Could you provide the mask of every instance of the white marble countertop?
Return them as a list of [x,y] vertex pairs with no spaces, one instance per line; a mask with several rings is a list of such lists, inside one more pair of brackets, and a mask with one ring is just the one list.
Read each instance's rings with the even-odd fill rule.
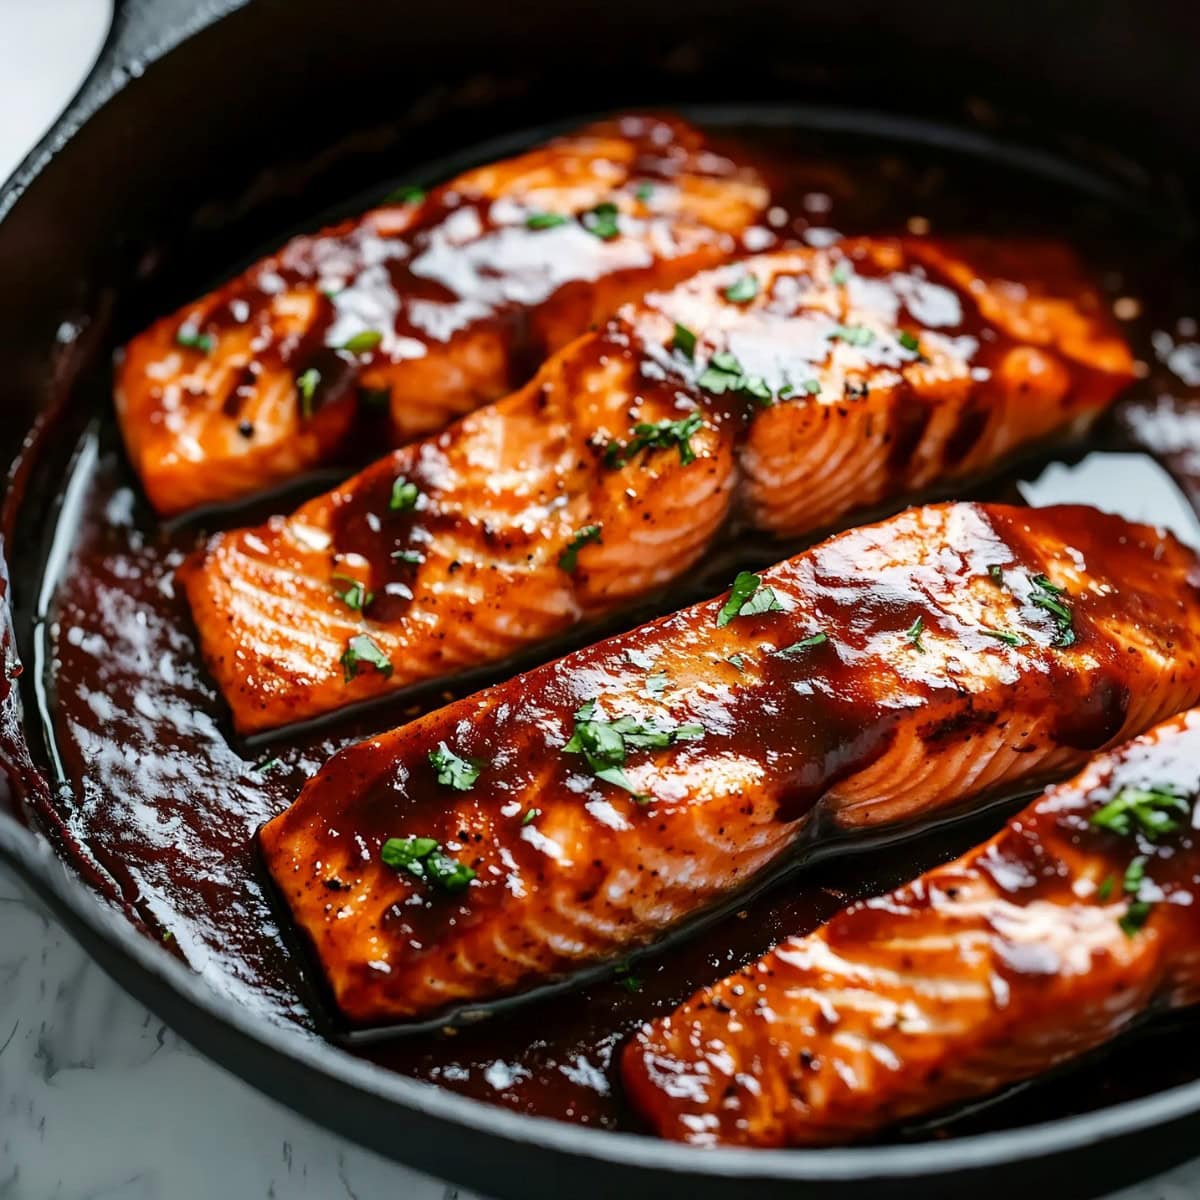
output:
[[[468,1194],[383,1160],[289,1112],[206,1060],[104,975],[72,938],[0,867],[0,1200],[337,1200],[439,1200]],[[0,0],[0,180],[53,118],[98,46],[106,22],[107,0]],[[1200,1194],[1200,1161],[1121,1194],[1119,1200],[1192,1200]]]

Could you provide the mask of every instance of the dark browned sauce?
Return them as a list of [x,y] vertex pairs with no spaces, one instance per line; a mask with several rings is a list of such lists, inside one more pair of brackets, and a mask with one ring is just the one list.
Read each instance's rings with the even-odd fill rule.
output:
[[[251,746],[233,739],[221,700],[201,667],[186,609],[171,574],[202,533],[194,524],[164,530],[141,499],[107,414],[87,433],[76,454],[44,592],[49,601],[37,679],[64,781],[53,802],[81,854],[170,952],[183,956],[217,989],[282,1021],[312,1026],[323,1004],[273,907],[251,844],[255,828],[281,810],[334,750],[442,702],[444,691],[396,700]],[[783,188],[777,231],[820,243],[843,234],[923,230],[982,234],[1043,233],[1073,241],[1096,270],[1145,367],[1144,376],[1090,447],[1130,453],[1131,458],[1092,461],[1130,472],[1126,484],[1105,474],[1088,496],[1071,492],[1069,475],[1049,480],[1038,499],[1109,501],[1119,491],[1149,497],[1157,468],[1137,451],[1144,446],[1175,474],[1193,505],[1200,501],[1200,296],[1180,273],[1188,251],[1175,236],[1138,223],[1129,210],[985,161],[919,147],[902,150],[862,138],[745,132],[783,178],[788,160],[808,160],[792,188]],[[1003,813],[994,812],[968,825],[893,847],[827,861],[790,878],[698,936],[638,965],[634,973],[535,1002],[451,1035],[424,1035],[352,1049],[397,1070],[514,1109],[615,1128],[629,1124],[612,1071],[613,1053],[632,1026],[761,953],[784,935],[806,932],[855,898],[887,889],[995,831]],[[939,1123],[899,1133],[913,1138],[1024,1123],[1106,1103],[1200,1076],[1199,1040],[1160,1025],[1148,1036],[1170,1041],[1170,1054],[1154,1054],[1132,1041],[1077,1070],[1067,1082],[1044,1081]],[[685,590],[655,602],[660,613],[693,596],[716,593],[737,565],[760,566],[797,548],[743,544],[727,550]],[[1030,463],[1020,473],[959,494],[1017,500],[1016,481],[1041,469]],[[226,526],[261,516],[260,506],[220,516]],[[1175,512],[1152,504],[1139,516],[1169,521]]]

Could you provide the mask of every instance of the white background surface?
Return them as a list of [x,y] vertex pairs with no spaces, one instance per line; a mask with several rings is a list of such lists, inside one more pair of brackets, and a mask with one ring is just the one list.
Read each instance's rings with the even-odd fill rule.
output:
[[[405,1170],[334,1137],[262,1097],[197,1054],[103,975],[72,940],[0,870],[0,1200],[339,1200],[441,1200],[455,1190]],[[0,178],[6,175],[56,114],[100,45],[107,22],[107,0],[0,0]],[[1200,1195],[1200,1166],[1194,1165],[1122,1195],[1120,1200],[1191,1200]]]

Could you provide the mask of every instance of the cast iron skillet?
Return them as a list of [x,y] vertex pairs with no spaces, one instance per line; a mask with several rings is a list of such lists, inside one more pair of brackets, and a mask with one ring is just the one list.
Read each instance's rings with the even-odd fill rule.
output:
[[[941,6],[932,0],[841,0],[835,5],[764,0],[593,0],[545,7],[457,0],[426,6],[366,0],[347,5],[311,0],[126,0],[94,76],[0,194],[0,458],[12,464],[2,533],[15,579],[3,572],[5,674],[0,680],[0,850],[109,973],[197,1047],[274,1098],[379,1152],[490,1194],[515,1197],[725,1195],[731,1187],[763,1196],[793,1195],[806,1184],[832,1197],[973,1194],[996,1197],[1033,1182],[1067,1198],[1106,1192],[1189,1156],[1200,1121],[1200,1082],[1057,1122],[941,1143],[802,1151],[696,1151],[629,1134],[603,1132],[506,1112],[376,1068],[298,1030],[281,1028],[221,997],[137,930],[60,858],[52,831],[37,828],[18,798],[44,786],[37,764],[22,753],[18,650],[28,643],[36,606],[17,551],[43,537],[19,461],[30,430],[69,403],[70,384],[95,353],[185,298],[196,263],[236,261],[322,197],[343,198],[379,179],[381,157],[429,162],[444,149],[563,116],[644,103],[726,102],[807,104],[811,119],[837,122],[847,106],[961,124],[966,97],[987,97],[987,110],[1017,114],[1025,146],[1063,142],[1120,186],[1156,193],[1161,163],[1195,195],[1193,131],[1200,127],[1200,91],[1193,84],[1200,23],[1194,4],[1067,0],[1018,12],[1011,3]],[[115,307],[113,298],[137,291],[154,297]]]

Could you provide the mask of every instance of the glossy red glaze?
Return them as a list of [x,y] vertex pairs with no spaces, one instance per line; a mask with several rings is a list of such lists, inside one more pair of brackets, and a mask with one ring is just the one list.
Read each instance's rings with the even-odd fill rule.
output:
[[[787,856],[803,837],[917,821],[981,794],[1030,785],[1083,761],[1087,753],[1200,699],[1200,595],[1194,554],[1161,533],[1083,508],[1022,509],[959,504],[931,506],[840,535],[762,574],[760,590],[777,608],[717,624],[726,597],[696,606],[471,696],[337,755],[259,835],[269,870],[316,953],[342,1014],[360,1024],[439,1016],[452,1007],[480,1004],[635,950],[727,896]],[[626,753],[627,790],[594,777],[580,755],[564,752],[581,706],[594,701],[597,721],[627,718],[660,730],[699,726],[702,734],[664,749]],[[477,876],[463,892],[449,897],[380,861],[388,838],[433,838]],[[481,766],[477,780],[464,792],[439,784],[429,755],[440,746]],[[1069,646],[1055,617],[1036,602],[1044,576],[1060,587],[1072,618]]]
[[[1200,853],[1193,810],[1200,797],[1200,710],[1194,710],[1091,762],[1077,778],[1051,789],[984,845],[889,894],[852,906],[811,936],[790,938],[744,970],[699,992],[672,1014],[643,1028],[623,1052],[623,1075],[631,1100],[658,1133],[697,1144],[793,1145],[843,1141],[870,1135],[891,1123],[979,1097],[1070,1060],[1118,1035],[1156,1005],[1183,1006],[1200,1000]],[[1179,798],[1156,812],[1170,821],[1170,828],[1153,835],[1128,816],[1129,829],[1096,822],[1132,790],[1154,789]]]

